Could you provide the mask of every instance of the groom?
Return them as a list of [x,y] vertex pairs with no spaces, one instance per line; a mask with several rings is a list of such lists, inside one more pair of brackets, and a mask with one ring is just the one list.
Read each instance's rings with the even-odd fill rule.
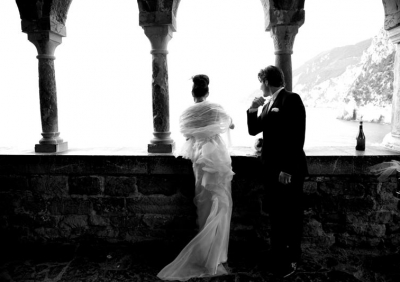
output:
[[[308,172],[305,154],[303,148],[305,137],[306,117],[305,108],[299,95],[285,90],[284,75],[279,67],[269,66],[259,72],[258,76],[264,97],[255,97],[247,113],[248,133],[253,136],[263,131],[263,142],[261,158],[263,166],[263,175],[265,195],[264,203],[269,212],[271,224],[271,250],[273,265],[272,269],[280,276],[286,277],[295,272],[301,253],[301,243],[303,216],[302,200],[304,179]],[[264,106],[265,97],[271,97],[270,101]],[[263,106],[261,116],[257,115],[258,109]]]

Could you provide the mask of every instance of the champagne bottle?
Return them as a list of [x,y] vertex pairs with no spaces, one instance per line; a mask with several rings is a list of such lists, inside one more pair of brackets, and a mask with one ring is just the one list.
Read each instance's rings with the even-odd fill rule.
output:
[[364,122],[360,121],[359,132],[358,136],[356,138],[357,141],[356,150],[361,151],[365,151],[365,136],[363,130],[363,123]]

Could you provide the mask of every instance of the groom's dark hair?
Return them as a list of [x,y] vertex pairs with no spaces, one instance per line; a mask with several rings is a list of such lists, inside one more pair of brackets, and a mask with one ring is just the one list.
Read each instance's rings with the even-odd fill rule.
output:
[[284,87],[285,85],[284,75],[281,69],[275,66],[271,65],[263,69],[258,73],[258,77],[261,83],[262,82],[268,81],[269,85],[276,87]]

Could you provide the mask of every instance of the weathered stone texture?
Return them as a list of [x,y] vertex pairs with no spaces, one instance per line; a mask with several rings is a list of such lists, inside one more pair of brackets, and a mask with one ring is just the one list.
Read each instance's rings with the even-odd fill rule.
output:
[[89,224],[95,226],[109,226],[110,224],[110,219],[111,218],[107,217],[100,216],[96,214],[91,214],[89,218]]
[[87,195],[101,195],[104,190],[104,179],[103,177],[95,176],[79,176],[77,177],[70,177],[69,180],[69,188],[70,194]]
[[304,227],[303,232],[303,241],[307,243],[308,244],[314,244],[319,246],[319,248],[328,248],[332,246],[335,242],[335,235],[332,233],[326,233],[321,223],[314,219],[310,219],[310,221],[308,221]]
[[[0,157],[0,223],[0,236],[4,241],[33,242],[71,242],[85,240],[101,240],[111,242],[142,242],[146,241],[187,242],[197,233],[196,208],[193,203],[194,189],[194,178],[190,161],[170,156],[145,157],[141,156],[112,157],[62,156],[37,156]],[[363,174],[354,173],[360,170],[357,159],[340,157],[340,161],[348,170],[337,167],[339,162],[337,157],[308,157],[311,175],[306,178],[304,189],[304,226],[302,246],[307,255],[311,255],[325,264],[336,264],[337,269],[349,265],[357,270],[363,261],[353,261],[350,251],[361,257],[365,251],[371,255],[389,253],[400,245],[400,215],[398,193],[398,179],[394,176],[380,184],[376,177],[364,170]],[[232,244],[253,244],[269,246],[270,242],[269,216],[265,204],[259,161],[255,158],[233,157],[233,169],[235,173],[232,184],[233,208],[230,239]],[[366,163],[383,162],[384,157],[372,160],[364,159]]]
[[31,188],[34,193],[44,198],[52,198],[57,197],[59,198],[68,196],[68,177],[64,176],[43,175],[31,176],[30,182]]
[[179,178],[169,175],[164,176],[152,175],[137,176],[137,181],[138,191],[143,195],[160,194],[170,196],[177,193],[178,191],[185,195],[190,194],[194,195],[194,179],[191,177],[181,177]]
[[86,228],[88,225],[88,220],[86,215],[71,215],[64,217],[64,218],[60,223],[59,227],[62,229],[67,229],[82,228]]
[[393,215],[391,211],[387,210],[379,210],[377,211],[372,213],[369,217],[370,221],[372,222],[376,222],[382,224],[386,224],[392,221],[393,217]]
[[65,27],[68,11],[72,0],[52,0],[34,1],[16,0],[17,5],[19,10],[21,20],[22,32],[34,32],[38,30],[47,30],[51,31],[56,32],[65,36],[66,32]]
[[56,81],[55,77],[54,60],[41,58],[39,61],[39,83],[40,105],[42,120],[42,126],[43,132],[58,132],[58,119],[57,100]]
[[59,215],[70,215],[68,214],[86,215],[91,214],[92,208],[92,204],[89,200],[82,198],[66,198],[64,199],[54,199],[48,202],[48,209],[50,213],[50,214]]
[[168,74],[167,59],[165,54],[153,54],[153,79],[152,92],[153,114],[153,118],[154,130],[157,132],[169,132],[169,111]]
[[165,25],[170,25],[175,32],[176,29],[176,21],[177,11],[179,6],[180,0],[153,0],[149,1],[143,0],[138,0],[138,5],[140,13],[139,14],[139,25],[142,26]]
[[126,199],[127,205],[127,209],[130,213],[137,214],[168,214],[170,213],[175,214],[188,213],[192,212],[193,208],[192,203],[192,199],[189,199],[181,195],[176,194],[176,195],[169,197],[162,195],[139,196]]
[[105,180],[105,189],[104,194],[110,196],[132,196],[138,193],[137,182],[137,178],[135,177],[118,177],[108,176]]
[[305,16],[304,7],[304,0],[287,0],[283,1],[279,0],[261,0],[264,9],[265,21],[265,28],[268,32],[272,27],[280,25],[295,25],[299,27],[304,23]]
[[104,197],[100,197],[98,198],[94,198],[90,199],[91,203],[92,201],[93,209],[98,215],[109,216],[126,215],[125,200],[124,198],[114,197],[109,198]]
[[397,0],[382,0],[383,3],[385,14],[384,29],[388,30],[392,29],[400,25],[400,6]]
[[50,11],[51,17],[56,19],[59,22],[65,25],[69,8],[72,1],[73,0],[61,0],[63,1],[57,0],[59,1],[53,1]]
[[56,48],[61,42],[61,38],[66,36],[66,30],[65,23],[69,7],[73,0],[48,0],[34,1],[16,0],[17,5],[20,13],[22,31],[28,34],[28,40],[34,44],[38,51],[39,69],[39,87],[40,107],[42,127],[42,134],[43,138],[35,146],[35,152],[58,152],[67,150],[68,144],[59,137],[58,126],[58,112],[54,63],[54,53]]
[[166,228],[172,221],[174,217],[172,216],[164,216],[156,214],[145,214],[143,217],[143,221],[146,226],[152,229],[162,228]]
[[316,194],[318,190],[317,189],[318,186],[316,181],[312,182],[313,181],[305,181],[303,188],[304,193],[308,195],[315,194]]

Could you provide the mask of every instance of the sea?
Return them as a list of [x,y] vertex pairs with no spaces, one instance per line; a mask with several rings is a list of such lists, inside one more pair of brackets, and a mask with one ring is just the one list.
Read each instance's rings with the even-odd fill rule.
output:
[[[87,127],[80,127],[75,124],[74,126],[68,124],[68,120],[63,122],[63,126],[60,127],[61,137],[68,142],[69,149],[102,148],[112,148],[127,147],[142,151],[147,151],[147,145],[153,137],[153,130],[151,122],[151,116],[150,114],[147,121],[142,120],[140,125],[131,125],[128,120],[124,123],[112,125],[112,131],[100,123],[95,126]],[[331,146],[356,146],[356,137],[359,131],[359,121],[348,121],[337,119],[338,111],[333,109],[319,108],[306,108],[307,117],[306,120],[306,135],[304,148]],[[33,151],[35,146],[41,138],[41,129],[39,124],[34,127],[27,127],[22,129],[10,124],[11,125],[2,129],[3,134],[0,139],[0,148],[15,148],[16,150]],[[226,142],[230,141],[232,147],[253,147],[256,140],[261,134],[257,136],[249,136],[247,129],[247,122],[246,111],[247,105],[237,106],[229,111],[235,125],[235,129],[230,131],[230,138],[225,138]],[[390,133],[391,129],[391,124],[384,124],[364,122],[363,127],[366,138],[366,146],[376,145],[380,145],[386,134]],[[185,140],[179,132],[178,118],[175,117],[170,119],[170,126],[171,136],[178,146],[182,144]],[[35,121],[38,123],[39,118]]]
[[[326,108],[306,108],[306,135],[304,147],[307,148],[313,147],[336,146],[356,146],[356,137],[358,136],[360,121],[349,121],[337,119],[338,114],[338,110]],[[363,122],[363,130],[366,137],[366,146],[376,146],[381,144],[386,134],[390,133],[391,129],[391,124],[386,124]],[[243,119],[235,119],[234,121],[236,128],[231,131],[232,146],[253,146],[256,139],[261,136],[261,134],[255,137],[248,135],[247,130],[246,118],[245,115]]]

